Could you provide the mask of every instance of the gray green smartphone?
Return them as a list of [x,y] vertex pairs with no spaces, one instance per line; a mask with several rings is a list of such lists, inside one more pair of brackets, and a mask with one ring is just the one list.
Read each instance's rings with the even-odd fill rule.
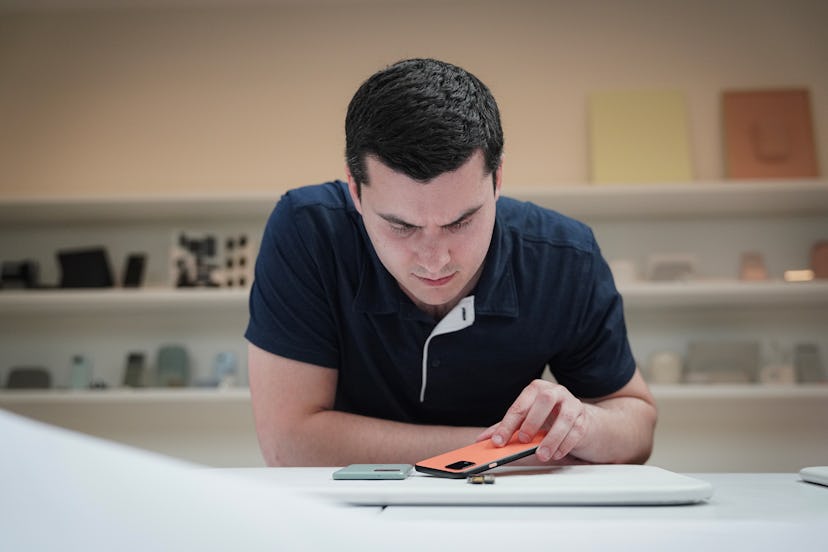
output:
[[410,464],[352,464],[333,472],[332,478],[336,480],[399,480],[407,478],[414,467]]

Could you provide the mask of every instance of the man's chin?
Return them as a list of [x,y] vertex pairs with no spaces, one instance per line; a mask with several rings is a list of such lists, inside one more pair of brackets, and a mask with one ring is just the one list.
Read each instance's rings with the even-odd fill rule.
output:
[[420,291],[416,296],[417,302],[424,306],[434,309],[442,310],[457,303],[461,299],[456,290],[443,290],[428,289]]

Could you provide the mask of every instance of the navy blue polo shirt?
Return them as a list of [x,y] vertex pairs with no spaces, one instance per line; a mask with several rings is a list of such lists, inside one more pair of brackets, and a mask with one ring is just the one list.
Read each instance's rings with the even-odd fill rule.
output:
[[636,368],[628,343],[621,298],[589,227],[553,211],[505,197],[498,199],[492,240],[474,296],[474,323],[460,330],[432,337],[427,348],[427,387],[422,398],[424,344],[439,321],[417,308],[379,261],[345,184],[338,181],[291,190],[281,198],[268,220],[263,235],[250,297],[250,318],[245,337],[257,347],[284,357],[339,371],[334,409],[369,416],[410,423],[485,426],[498,422],[521,391],[549,365],[556,380],[580,398],[597,398],[618,390],[630,380]]

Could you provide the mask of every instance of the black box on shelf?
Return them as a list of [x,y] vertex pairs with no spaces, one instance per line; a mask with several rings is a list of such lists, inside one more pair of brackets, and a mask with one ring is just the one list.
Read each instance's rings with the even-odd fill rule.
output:
[[112,272],[106,250],[102,247],[92,247],[90,248],[58,251],[57,255],[61,271],[60,288],[99,288],[112,287],[114,283]]
[[0,289],[30,289],[39,287],[39,266],[37,262],[33,260],[23,260],[21,261],[3,261],[0,271]]

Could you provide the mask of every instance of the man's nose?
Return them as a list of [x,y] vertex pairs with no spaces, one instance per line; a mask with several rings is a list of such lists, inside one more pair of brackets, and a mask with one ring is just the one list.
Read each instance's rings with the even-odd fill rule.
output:
[[449,262],[450,258],[449,247],[446,239],[434,233],[424,232],[418,248],[418,254],[419,264],[430,274],[435,275],[439,275],[441,271]]

